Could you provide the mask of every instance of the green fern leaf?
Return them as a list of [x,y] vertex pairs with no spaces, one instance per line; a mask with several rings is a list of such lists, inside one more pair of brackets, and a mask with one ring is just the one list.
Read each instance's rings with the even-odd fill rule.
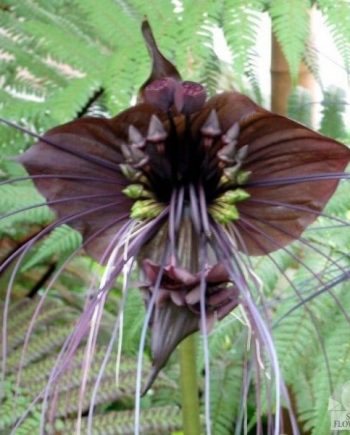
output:
[[337,48],[342,56],[343,57],[348,75],[350,71],[350,3],[346,0],[340,0],[336,1],[330,0],[317,0],[317,4],[325,17]]
[[78,249],[82,242],[82,237],[80,233],[65,224],[52,231],[48,237],[38,246],[35,253],[31,255],[30,259],[24,263],[21,270],[25,271],[42,262],[49,259],[54,255],[60,257],[69,255]]
[[328,136],[336,138],[341,138],[345,136],[345,127],[343,117],[345,111],[346,105],[346,99],[345,92],[341,89],[335,87],[331,87],[326,90],[324,94],[324,98],[322,102],[322,118],[321,123],[320,132]]
[[310,92],[306,89],[302,87],[297,87],[293,92],[289,98],[288,105],[288,116],[293,119],[305,125],[306,126],[311,127],[312,122],[311,118],[312,104],[312,98]]

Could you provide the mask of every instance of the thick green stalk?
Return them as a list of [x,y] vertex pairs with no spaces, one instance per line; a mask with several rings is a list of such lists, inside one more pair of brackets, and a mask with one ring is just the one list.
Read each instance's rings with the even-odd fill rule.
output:
[[196,335],[192,334],[184,340],[182,342],[179,346],[180,377],[182,400],[183,429],[185,435],[201,435],[199,403],[197,379],[196,366]]

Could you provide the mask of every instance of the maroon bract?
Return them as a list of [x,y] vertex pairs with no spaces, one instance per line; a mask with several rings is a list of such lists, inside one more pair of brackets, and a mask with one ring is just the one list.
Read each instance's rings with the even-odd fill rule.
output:
[[[136,258],[140,264],[145,283],[142,287],[150,316],[154,370],[152,380],[178,343],[189,334],[200,329],[201,300],[205,309],[205,319],[210,328],[214,319],[221,319],[240,303],[251,310],[246,278],[240,267],[237,255],[264,255],[283,247],[295,240],[319,215],[334,192],[350,159],[350,150],[336,141],[325,137],[285,117],[273,114],[254,103],[250,98],[237,92],[225,92],[208,99],[203,85],[182,80],[176,68],[160,53],[148,24],[144,21],[142,29],[153,61],[151,76],[141,88],[138,103],[111,119],[83,118],[55,128],[46,133],[40,141],[18,159],[32,176],[48,174],[50,178],[34,178],[35,184],[61,220],[70,219],[69,223],[81,232],[87,244],[86,251],[98,261],[106,263],[114,247],[122,240],[121,253],[127,242],[132,241],[126,256]],[[113,274],[104,288],[110,287],[125,261],[120,254],[116,259]],[[131,228],[132,223],[137,225],[137,232],[126,235],[124,228]],[[54,203],[61,198],[79,198],[73,202]],[[86,177],[86,183],[78,182],[70,174]],[[90,206],[101,206],[101,211],[89,212]],[[95,195],[93,200],[83,196]]]

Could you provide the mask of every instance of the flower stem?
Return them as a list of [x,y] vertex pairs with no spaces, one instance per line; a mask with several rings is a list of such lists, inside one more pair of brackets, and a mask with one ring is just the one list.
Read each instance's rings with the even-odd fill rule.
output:
[[200,419],[198,391],[196,367],[196,335],[192,334],[184,340],[182,342],[179,346],[180,376],[182,399],[183,430],[185,435],[200,435],[201,433]]

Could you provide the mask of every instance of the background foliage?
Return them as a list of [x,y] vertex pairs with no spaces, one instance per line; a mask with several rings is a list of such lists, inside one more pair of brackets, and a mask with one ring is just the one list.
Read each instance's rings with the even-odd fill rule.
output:
[[[163,52],[177,65],[184,78],[204,83],[210,93],[235,86],[261,102],[263,93],[258,84],[255,47],[261,13],[265,10],[271,17],[273,30],[284,52],[294,80],[302,58],[317,74],[317,63],[308,42],[308,12],[312,2],[305,0],[248,0],[195,1],[87,0],[23,0],[19,2],[0,0],[0,116],[39,133],[53,126],[84,115],[111,116],[134,102],[137,90],[149,74],[149,60],[139,29],[143,16],[147,14]],[[331,279],[337,271],[317,252],[299,241],[287,251],[276,252],[272,257],[256,260],[255,271],[262,281],[274,327],[275,340],[284,376],[294,401],[300,424],[314,435],[329,434],[328,399],[334,388],[349,380],[347,370],[350,363],[350,342],[349,323],[343,312],[350,312],[349,284],[336,287],[336,298],[327,293],[282,318],[299,301],[293,290],[293,284],[307,296],[318,285],[310,271],[318,270],[320,279]],[[19,416],[12,412],[15,398],[18,414],[26,408],[37,391],[34,380],[45,382],[44,374],[71,326],[63,320],[82,309],[85,292],[93,276],[101,272],[99,266],[84,255],[76,256],[67,266],[53,286],[44,318],[40,319],[26,356],[21,390],[15,394],[16,375],[23,336],[34,303],[21,298],[44,290],[47,280],[80,245],[81,236],[67,226],[60,226],[41,242],[26,256],[16,280],[14,298],[20,300],[12,309],[10,367],[13,374],[5,388],[1,403],[0,428],[4,434]],[[238,312],[221,322],[210,337],[212,367],[211,406],[215,434],[239,434],[242,426],[241,406],[243,369],[246,356],[248,330],[242,315]],[[101,389],[101,400],[96,421],[100,433],[132,433],[132,386],[135,382],[135,364],[126,358],[136,354],[142,321],[142,302],[137,291],[130,291],[125,314],[122,374],[126,373],[122,386],[123,395],[109,384],[111,372],[105,371],[106,387]],[[0,221],[0,254],[4,256],[29,236],[53,220],[53,214],[46,206],[30,207],[45,202],[29,182],[0,185],[0,215],[7,215],[21,208],[27,209]],[[178,412],[179,400],[174,385],[178,378],[178,367],[174,357],[165,371],[164,378],[145,399],[143,416],[146,426],[148,415],[157,416],[152,427],[144,426],[144,433],[167,433],[180,429]],[[304,237],[344,267],[349,267],[350,234],[332,227],[332,222],[322,217]],[[350,6],[347,1],[317,0],[317,5],[324,15],[346,67],[350,68]],[[326,89],[323,95],[320,131],[343,141],[349,140],[349,132],[344,124],[343,115],[346,104],[342,90]],[[8,158],[27,148],[34,141],[17,130],[0,124],[0,176],[2,180],[23,175],[24,171]],[[289,115],[307,125],[311,124],[311,98],[306,90],[295,88],[289,102]],[[328,206],[327,213],[346,219],[350,217],[350,198],[345,183]],[[232,57],[232,65],[221,61],[214,50],[212,29],[215,25],[222,30]],[[73,405],[58,416],[55,430],[70,433],[76,410]],[[113,324],[121,288],[116,284],[107,305],[106,326]],[[253,430],[255,422],[255,398],[253,394],[247,398],[248,427]],[[22,434],[38,427],[38,411],[34,410],[22,425]],[[0,296],[4,297],[8,275],[0,276]],[[203,359],[200,353],[198,368],[200,375],[203,369]],[[102,347],[109,331],[105,326],[102,336]],[[115,432],[118,424],[125,432]],[[303,265],[294,260],[302,257]],[[91,382],[96,374],[92,369]],[[317,231],[322,226],[331,228]]]

